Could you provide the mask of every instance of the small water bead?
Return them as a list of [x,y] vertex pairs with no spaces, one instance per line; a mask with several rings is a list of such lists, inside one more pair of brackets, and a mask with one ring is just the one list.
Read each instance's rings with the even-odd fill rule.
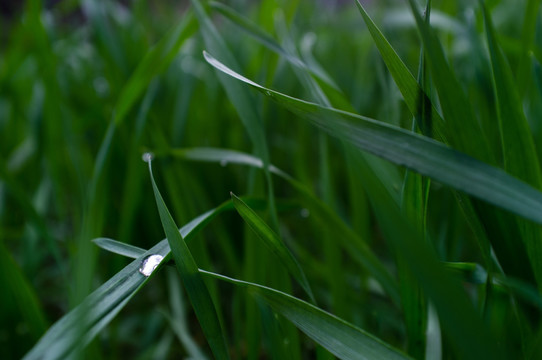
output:
[[308,218],[310,215],[310,211],[308,209],[304,208],[300,211],[300,213],[301,217],[306,218]]
[[161,262],[163,260],[163,256],[156,254],[152,255],[150,255],[144,258],[139,269],[140,273],[147,277],[151,275],[152,273]]
[[228,161],[224,159],[220,161],[220,164],[222,167],[226,167],[228,165]]
[[145,152],[142,156],[142,160],[147,163],[148,163],[153,160],[154,156],[153,153],[149,152]]

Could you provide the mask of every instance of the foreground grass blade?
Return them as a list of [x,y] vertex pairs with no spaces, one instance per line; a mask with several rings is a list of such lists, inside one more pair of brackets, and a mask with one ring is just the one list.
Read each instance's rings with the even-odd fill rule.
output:
[[146,277],[138,272],[144,257],[154,254],[164,256],[164,260],[169,256],[169,247],[166,240],[163,240],[148,251],[142,256],[132,262],[91,294],[79,305],[54,324],[23,359],[64,359],[70,356],[73,352],[86,346],[114,317],[152,276]]
[[280,260],[308,295],[312,302],[315,303],[315,299],[307,279],[300,265],[292,254],[277,234],[250,208],[238,197],[235,194],[231,193],[233,203],[237,211],[242,218],[264,243]]
[[154,193],[162,224],[178,270],[184,283],[187,293],[203,331],[214,355],[218,359],[229,359],[229,355],[218,317],[210,294],[198,271],[198,267],[189,250],[163,200],[152,174],[151,155],[145,154],[149,167],[149,171],[152,183]]
[[202,274],[232,283],[238,286],[247,288],[249,292],[269,306],[278,313],[284,316],[308,336],[340,359],[407,359],[408,357],[380,340],[347,322],[308,303],[277,290],[256,284],[227,277],[222,275],[200,270]]
[[348,142],[363,150],[420,173],[449,186],[538,223],[542,225],[542,193],[500,169],[473,158],[426,137],[358,115],[336,110],[294,98],[264,87],[240,75],[227,67],[209,54],[204,52],[205,59],[216,68],[258,90],[303,118],[308,120],[323,130]]
[[[396,282],[387,269],[374,254],[365,241],[355,232],[324,203],[319,199],[303,184],[281,170],[270,164],[269,169],[272,173],[287,181],[292,186],[303,196],[305,206],[330,228],[335,235],[337,240],[354,260],[364,268],[380,283],[396,305],[399,305],[399,295]],[[210,148],[194,148],[192,149],[175,149],[171,151],[172,155],[186,160],[214,162],[221,164],[227,163],[245,165],[263,169],[263,162],[259,159],[251,155],[233,150]],[[249,205],[254,208],[253,204]]]

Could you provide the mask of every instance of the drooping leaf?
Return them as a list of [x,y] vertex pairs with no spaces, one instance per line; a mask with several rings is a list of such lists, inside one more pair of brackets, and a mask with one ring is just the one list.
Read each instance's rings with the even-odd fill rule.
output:
[[256,284],[227,277],[222,275],[200,270],[204,275],[232,283],[238,286],[247,288],[249,292],[289,320],[308,336],[340,359],[407,359],[408,357],[370,334],[323,310],[303,301],[277,290]]

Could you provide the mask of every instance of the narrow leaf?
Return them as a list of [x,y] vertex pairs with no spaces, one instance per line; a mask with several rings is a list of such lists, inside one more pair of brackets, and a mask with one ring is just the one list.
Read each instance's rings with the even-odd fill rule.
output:
[[238,286],[247,288],[250,293],[268,305],[275,311],[284,316],[308,336],[340,359],[407,359],[408,357],[377,338],[347,322],[306,302],[274,289],[256,284],[227,277],[222,275],[200,270],[204,275],[232,283]]
[[117,254],[125,256],[131,258],[136,259],[144,254],[145,250],[135,246],[128,244],[116,241],[112,239],[106,238],[97,238],[92,240],[96,245],[103,249],[111,252]]
[[209,292],[198,271],[198,267],[189,250],[164,202],[154,179],[152,172],[151,158],[148,155],[147,160],[149,167],[149,171],[157,206],[159,211],[161,221],[178,270],[184,283],[188,295],[200,324],[213,353],[217,359],[229,359],[229,354],[226,345],[226,343],[214,305]]
[[313,303],[315,303],[315,299],[307,279],[299,263],[277,234],[250,208],[238,197],[235,194],[231,193],[233,203],[237,211],[242,218],[264,243],[278,258],[305,291]]

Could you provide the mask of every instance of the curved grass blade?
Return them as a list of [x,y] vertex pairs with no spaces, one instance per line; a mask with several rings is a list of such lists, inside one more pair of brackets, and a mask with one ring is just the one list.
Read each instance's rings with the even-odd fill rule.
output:
[[307,279],[300,265],[296,259],[277,234],[245,203],[238,197],[234,194],[230,193],[235,208],[242,218],[264,243],[279,259],[304,290],[307,294],[312,302],[316,303],[315,299]]
[[351,143],[358,148],[420,173],[444,184],[538,223],[542,225],[542,193],[500,169],[473,158],[426,137],[358,115],[337,110],[294,98],[264,87],[238,74],[205,52],[204,56],[210,64],[227,74],[251,86],[315,125],[334,136]]
[[181,235],[170,213],[165,204],[154,179],[152,172],[151,159],[149,155],[146,160],[149,165],[149,171],[153,189],[162,224],[178,270],[184,283],[187,293],[206,338],[214,354],[217,359],[229,359],[229,354],[227,348],[226,343],[216,311],[208,289],[201,278],[195,261],[189,249]]
[[[347,251],[349,255],[372,275],[380,283],[396,305],[400,304],[397,285],[395,280],[363,240],[347,225],[324,203],[319,199],[303,184],[270,163],[269,169],[272,173],[287,181],[302,195],[307,207],[333,230],[335,237]],[[171,150],[171,154],[177,157],[188,160],[213,162],[221,164],[227,163],[245,165],[263,169],[263,162],[259,159],[251,155],[233,150],[210,148],[195,148],[191,149],[177,149]],[[252,203],[250,207],[254,207]]]
[[116,254],[122,255],[131,258],[135,259],[139,257],[144,254],[146,250],[135,246],[107,238],[97,238],[92,240],[98,247]]
[[207,276],[232,283],[237,286],[244,287],[253,295],[268,305],[275,311],[284,316],[308,336],[340,359],[408,359],[408,357],[370,334],[335,316],[320,309],[306,302],[274,289],[256,284],[235,279],[200,269],[200,273]]

